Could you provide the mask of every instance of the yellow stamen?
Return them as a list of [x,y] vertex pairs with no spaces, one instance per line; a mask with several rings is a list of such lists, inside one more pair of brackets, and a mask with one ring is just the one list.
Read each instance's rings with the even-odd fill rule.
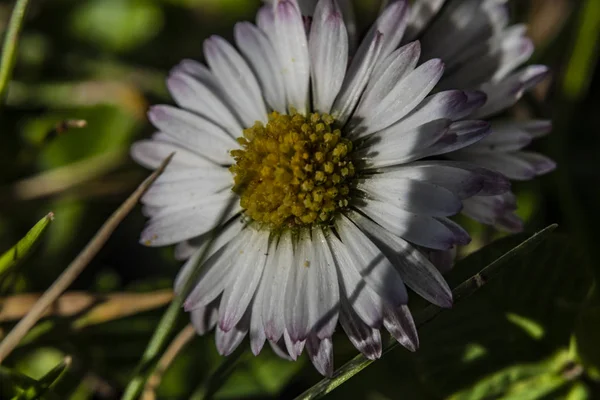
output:
[[273,112],[266,126],[258,121],[254,126],[243,131],[243,137],[237,139],[243,149],[231,151],[236,163],[230,169],[234,176],[234,191],[240,195],[240,204],[250,219],[274,228],[304,226],[320,223],[328,223],[339,209],[347,206],[350,189],[355,172],[349,156],[352,150],[352,142],[341,137],[341,131],[334,127],[335,119],[329,115],[314,113],[305,116],[298,114],[287,115]]

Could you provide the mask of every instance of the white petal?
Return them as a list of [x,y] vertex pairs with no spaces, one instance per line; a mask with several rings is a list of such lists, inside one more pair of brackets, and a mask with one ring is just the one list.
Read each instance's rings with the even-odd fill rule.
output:
[[425,161],[401,166],[386,170],[381,174],[375,176],[381,176],[385,178],[392,179],[404,178],[422,181],[446,188],[461,199],[467,198],[479,193],[484,187],[486,177],[482,174],[466,169],[460,168],[460,163],[451,164]]
[[234,31],[236,44],[248,62],[254,73],[258,79],[267,103],[271,108],[281,113],[287,112],[285,88],[281,69],[278,65],[279,61],[272,45],[267,37],[260,29],[248,22],[237,23]]
[[362,199],[355,207],[364,213],[380,225],[392,233],[403,238],[408,241],[418,245],[434,249],[442,250],[446,250],[457,244],[466,244],[464,238],[456,236],[453,231],[449,229],[435,217],[420,215],[408,212],[399,208],[384,202],[373,200]]
[[358,109],[356,113],[357,117],[362,118],[361,122],[351,130],[351,134],[355,134],[358,132],[376,132],[389,126],[398,121],[414,109],[430,92],[440,79],[444,70],[443,63],[438,59],[433,59],[428,61],[421,65],[396,84],[383,100],[370,109]]
[[452,306],[452,293],[446,282],[434,265],[420,252],[404,240],[394,235],[369,219],[354,211],[350,211],[346,214],[367,234],[398,270],[405,284],[425,299],[438,306],[447,308]]
[[384,326],[397,341],[406,348],[413,352],[417,350],[419,346],[419,340],[416,327],[408,306],[401,306],[395,309],[387,308],[384,319]]
[[358,107],[351,120],[351,124],[356,125],[381,103],[395,86],[409,74],[413,71],[420,57],[420,46],[419,42],[413,42],[393,52],[386,58],[379,62],[364,92]]
[[360,229],[344,216],[340,215],[335,222],[336,229],[343,243],[348,249],[354,260],[353,266],[371,288],[385,300],[394,305],[406,304],[408,297],[405,287],[400,276],[388,259],[385,257]]
[[510,179],[517,180],[528,180],[532,179],[537,175],[535,166],[529,162],[517,156],[516,153],[492,153],[486,154],[470,153],[460,153],[450,155],[453,159],[464,160],[499,172],[505,175]]
[[348,61],[348,37],[339,7],[334,0],[322,0],[318,5],[312,22],[309,40],[309,49],[312,71],[312,83],[313,105],[314,110],[323,113],[329,113],[343,82]]
[[241,211],[238,198],[229,191],[225,191],[202,199],[194,203],[173,207],[166,207],[153,215],[141,235],[140,242],[147,246],[160,246],[169,245],[201,235],[209,231],[222,222],[228,220]]
[[[367,35],[367,37],[378,31],[383,35],[383,45],[380,58],[385,58],[397,48],[402,38],[408,22],[408,2],[405,0],[395,0],[385,8],[373,25]],[[364,47],[364,42],[360,46]],[[358,51],[360,53],[360,47]]]
[[131,156],[136,162],[145,167],[151,169],[157,169],[170,154],[176,153],[167,167],[166,171],[181,169],[197,168],[204,169],[221,169],[223,168],[193,152],[178,145],[168,142],[160,140],[142,140],[134,143],[131,147],[130,152]]
[[208,159],[220,164],[226,165],[231,164],[233,160],[229,152],[233,149],[239,148],[239,144],[220,127],[206,119],[187,111],[178,108],[162,105],[164,106],[153,106],[148,113],[148,116],[153,125],[172,138],[183,147],[188,148]]
[[390,168],[383,171],[385,173],[390,173],[394,176],[423,180],[445,187],[455,193],[462,199],[472,196],[476,194],[486,196],[502,194],[510,190],[510,181],[503,175],[497,172],[483,168],[474,164],[464,162],[441,160],[434,160],[432,161],[421,161],[412,163],[408,165]]
[[314,309],[311,309],[311,326],[313,331],[319,339],[324,339],[333,335],[338,320],[339,306],[339,288],[338,279],[333,258],[325,237],[321,229],[318,228],[313,230],[313,243],[315,254],[315,265],[310,265],[309,284],[309,288],[315,295]]
[[481,86],[481,90],[487,94],[488,98],[486,104],[474,113],[470,118],[485,118],[496,114],[515,104],[521,98],[525,91],[535,86],[542,81],[548,76],[549,71],[548,67],[540,65],[531,65],[510,75],[499,82],[495,83],[488,83]]
[[224,246],[232,241],[242,230],[245,226],[241,218],[237,217],[216,229],[214,232],[209,232],[197,239],[199,242],[190,258],[183,266],[178,273],[174,283],[174,290],[176,294],[181,294],[188,280],[196,269],[202,266],[197,265],[203,256],[206,261],[214,254]]
[[368,46],[362,45],[361,46],[354,57],[346,75],[339,93],[333,105],[331,113],[338,121],[342,125],[346,123],[350,117],[359,100],[361,95],[367,84],[378,59],[383,44],[381,32],[376,32],[372,35],[367,37],[363,42],[368,44]]
[[217,36],[213,36],[204,41],[204,52],[207,62],[218,81],[230,100],[234,105],[242,120],[245,127],[253,126],[257,120],[267,124],[267,113],[264,102],[262,98],[260,87],[255,77],[250,68],[238,52],[226,41],[222,38]]
[[[232,278],[231,273],[235,272],[236,258],[239,257],[239,252],[252,234],[249,230],[245,230],[225,245],[220,248],[206,260],[202,266],[202,269],[198,278],[198,283],[185,300],[184,307],[187,311],[206,306],[221,294],[222,291]],[[194,258],[197,263],[202,254],[201,249]],[[191,258],[189,263],[193,262]]]
[[202,335],[214,328],[218,319],[218,301],[216,301],[205,307],[200,307],[193,310],[190,313],[191,324],[193,325],[195,329],[198,334]]
[[243,250],[239,259],[233,262],[237,262],[235,274],[224,290],[221,301],[219,312],[220,318],[219,325],[224,331],[228,331],[234,327],[240,320],[246,311],[253,297],[261,279],[266,258],[269,234],[265,232],[256,231]]
[[292,340],[286,328],[284,332],[284,341],[287,348],[289,354],[292,360],[296,361],[298,357],[302,354],[306,341],[307,340]]
[[286,286],[284,309],[285,322],[286,330],[289,334],[290,338],[293,342],[302,341],[306,339],[310,330],[310,301],[315,301],[309,289],[307,265],[310,267],[315,261],[312,251],[312,242],[309,233],[304,229],[299,235],[296,245],[296,249],[293,263],[290,270]]
[[357,189],[365,192],[372,198],[382,201],[389,202],[402,209],[414,213],[435,216],[451,216],[459,213],[462,207],[462,203],[460,199],[449,190],[444,187],[421,181],[407,178],[389,177],[385,174],[376,174],[359,180],[357,184]]
[[454,121],[465,117],[469,115],[484,104],[486,100],[486,95],[480,92],[467,92],[455,90],[448,91],[437,93],[426,98],[408,115],[396,124],[398,129],[409,130],[413,129],[419,126],[438,119],[449,119]]
[[232,187],[231,174],[227,177],[227,172],[224,168],[219,174],[215,174],[211,177],[185,180],[175,182],[165,183],[155,182],[147,192],[142,197],[141,202],[146,205],[155,206],[174,206],[184,204],[189,204],[198,201]]
[[288,103],[288,107],[292,108],[302,114],[306,114],[308,105],[309,95],[310,61],[308,51],[308,45],[303,20],[299,11],[290,0],[282,0],[278,2],[275,11],[275,21],[276,39],[275,48],[280,61],[279,64],[284,78]]
[[350,305],[359,317],[368,325],[374,328],[380,328],[382,321],[383,303],[383,299],[373,291],[358,272],[357,268],[353,265],[355,261],[347,248],[331,231],[326,237],[334,258],[340,281],[340,297],[347,298]]
[[291,233],[286,231],[281,236],[278,243],[272,243],[269,250],[269,254],[265,268],[265,280],[270,283],[266,285],[262,311],[264,328],[267,336],[271,341],[276,341],[280,339],[285,328],[284,309],[284,301],[285,297],[287,280],[291,268],[295,268]]
[[333,373],[333,346],[331,338],[327,338],[320,340],[315,336],[311,335],[308,339],[306,344],[307,352],[311,361],[319,373],[327,377],[331,377]]
[[469,146],[483,139],[491,133],[491,124],[485,121],[459,121],[452,124],[449,129],[449,134],[441,138],[437,143],[420,153],[420,158],[449,153]]
[[340,316],[340,322],[349,339],[355,347],[368,359],[373,360],[380,358],[382,353],[382,345],[380,331],[365,324],[356,314],[347,302],[347,299],[344,299],[342,305],[342,310]]
[[283,338],[276,342],[270,341],[269,340],[269,345],[270,345],[274,353],[281,358],[288,361],[293,361],[288,352],[287,349],[284,339]]
[[254,355],[258,355],[262,349],[266,340],[266,336],[263,324],[262,311],[262,303],[264,298],[265,286],[270,283],[263,278],[259,284],[252,302],[251,311],[250,329],[249,333],[251,349]]
[[181,107],[192,111],[213,122],[222,126],[234,139],[242,135],[242,127],[232,111],[230,109],[228,103],[216,85],[214,78],[208,69],[201,69],[202,72],[200,77],[194,76],[185,69],[192,69],[186,65],[193,65],[190,59],[188,63],[183,63],[173,69],[167,80],[167,86],[176,103]]
[[218,352],[223,356],[228,356],[238,347],[248,332],[249,326],[250,313],[247,312],[242,319],[235,327],[228,331],[224,331],[217,324],[215,339]]
[[352,153],[352,157],[356,160],[360,160],[361,163],[357,163],[361,169],[367,169],[387,167],[402,164],[415,158],[420,158],[423,151],[432,146],[444,136],[449,133],[450,120],[435,120],[410,130],[403,130],[401,125],[396,124],[389,127],[368,137],[363,143],[359,143],[357,150]]

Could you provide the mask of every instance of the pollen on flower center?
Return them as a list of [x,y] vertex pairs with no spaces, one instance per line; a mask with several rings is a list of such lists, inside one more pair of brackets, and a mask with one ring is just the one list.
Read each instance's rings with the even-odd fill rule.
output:
[[347,206],[351,183],[355,173],[353,165],[349,158],[353,142],[341,137],[341,131],[334,127],[335,119],[329,115],[314,113],[305,116],[298,114],[287,115],[273,112],[266,126],[258,121],[254,126],[243,131],[243,137],[237,138],[242,148],[231,152],[236,162],[230,169],[234,176],[234,191],[240,195],[240,204],[249,218],[274,228],[301,226],[329,222],[339,209]]

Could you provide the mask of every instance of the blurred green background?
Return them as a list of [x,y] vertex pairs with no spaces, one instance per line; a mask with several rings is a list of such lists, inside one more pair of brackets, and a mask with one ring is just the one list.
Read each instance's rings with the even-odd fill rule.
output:
[[[600,169],[600,71],[597,67],[600,33],[600,0],[512,0],[515,21],[527,22],[538,50],[531,61],[551,65],[554,74],[519,103],[510,113],[538,118],[551,118],[556,126],[551,135],[535,143],[536,149],[556,159],[559,169],[539,180],[516,185],[520,209],[529,233],[555,222],[559,223],[558,233],[534,252],[513,262],[506,273],[450,312],[446,312],[421,330],[421,348],[415,355],[398,348],[331,393],[330,398],[403,399],[563,398],[568,399],[600,399],[600,303],[595,294],[594,277],[600,276],[597,247],[600,240]],[[171,102],[163,81],[169,69],[183,58],[202,59],[202,41],[212,33],[231,39],[234,22],[253,19],[260,0],[34,0],[26,17],[13,79],[0,118],[0,252],[10,248],[41,218],[52,210],[56,216],[33,255],[25,262],[0,275],[0,339],[91,238],[102,223],[148,173],[128,159],[129,144],[154,132],[144,117],[149,104]],[[179,266],[169,249],[149,249],[137,243],[145,219],[137,207],[62,299],[11,355],[0,371],[0,399],[10,398],[28,383],[27,378],[40,379],[68,355],[73,358],[70,367],[44,398],[75,399],[116,399],[125,387],[170,297],[171,284]],[[293,398],[321,379],[305,357],[293,364],[279,359],[267,347],[258,358],[245,351],[215,396],[219,398]],[[144,400],[206,398],[211,375],[225,360],[216,353],[213,335],[195,338],[170,366],[157,390],[145,392]],[[460,253],[464,256],[493,241],[492,245],[461,262],[449,280],[460,282],[524,237],[499,239],[502,235],[465,220],[475,240]],[[378,1],[357,0],[359,26],[366,26],[378,10]],[[336,363],[337,367],[357,353],[341,333],[336,339]],[[56,125],[65,120],[87,120],[86,127],[56,134]],[[4,31],[14,2],[0,0],[0,31]],[[181,317],[180,330],[188,322]]]

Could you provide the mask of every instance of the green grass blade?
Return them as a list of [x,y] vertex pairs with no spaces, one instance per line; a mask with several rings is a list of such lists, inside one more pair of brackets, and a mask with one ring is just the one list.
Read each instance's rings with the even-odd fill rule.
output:
[[19,36],[22,28],[24,18],[29,4],[29,0],[17,0],[9,21],[8,28],[5,35],[0,64],[0,101],[4,101],[8,84],[10,80],[15,62],[18,45]]
[[60,378],[71,363],[71,357],[67,356],[66,358],[31,386],[24,391],[21,395],[17,397],[17,400],[40,400],[46,398],[46,395],[49,390]]
[[[469,297],[500,272],[502,267],[506,266],[509,261],[532,250],[549,236],[550,233],[556,229],[557,225],[554,224],[533,235],[488,265],[479,272],[469,278],[454,288],[452,292],[455,304]],[[321,398],[354,376],[372,363],[374,361],[366,359],[362,354],[359,354],[336,371],[332,378],[325,378],[296,398],[304,400]],[[420,328],[444,310],[433,305],[429,305],[415,315],[415,324]],[[383,355],[394,349],[398,344],[394,339],[383,349]]]
[[0,257],[0,277],[15,266],[29,255],[34,246],[40,239],[54,217],[54,213],[49,213],[43,218],[14,246]]

